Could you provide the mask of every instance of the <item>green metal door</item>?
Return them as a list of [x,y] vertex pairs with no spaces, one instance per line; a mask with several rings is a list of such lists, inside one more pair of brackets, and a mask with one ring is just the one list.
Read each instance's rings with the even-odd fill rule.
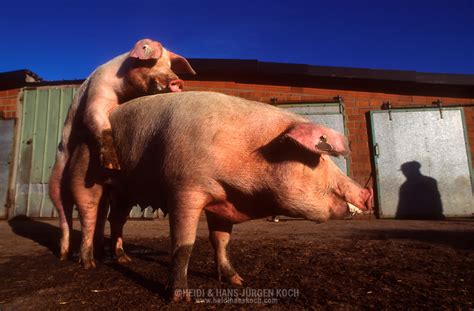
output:
[[51,170],[55,160],[55,155],[69,106],[77,89],[76,87],[43,87],[45,88],[24,89],[20,107],[19,130],[17,142],[15,173],[16,179],[14,183],[15,187],[15,196],[14,205],[9,214],[10,218],[19,215],[25,215],[29,217],[56,217],[56,211],[48,195],[48,182]]

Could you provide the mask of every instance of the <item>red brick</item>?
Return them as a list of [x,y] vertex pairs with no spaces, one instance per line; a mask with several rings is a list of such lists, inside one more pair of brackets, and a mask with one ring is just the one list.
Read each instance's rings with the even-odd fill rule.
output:
[[1,109],[6,110],[16,110],[16,104],[7,104],[3,105],[0,105]]
[[368,101],[357,101],[356,104],[357,107],[364,107],[369,108],[370,106],[370,102]]
[[10,119],[15,117],[15,112],[9,111],[4,111],[0,112],[2,113],[2,118],[5,119]]
[[14,89],[12,90],[8,90],[7,92],[7,96],[17,96],[19,92],[19,89]]
[[362,115],[356,114],[358,115],[349,115],[348,118],[349,121],[365,121],[365,119],[363,115]]

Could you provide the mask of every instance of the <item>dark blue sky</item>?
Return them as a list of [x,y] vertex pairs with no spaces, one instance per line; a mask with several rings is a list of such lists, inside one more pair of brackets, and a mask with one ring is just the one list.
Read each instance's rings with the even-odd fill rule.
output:
[[245,1],[197,1],[150,1],[146,0],[120,1],[68,1],[24,1],[18,0],[16,4],[11,1],[0,5],[0,72],[27,68],[48,80],[86,78],[94,68],[117,55],[129,50],[138,39],[148,37],[162,42],[165,47],[186,57],[193,58],[227,58],[331,66],[357,67],[379,69],[414,70],[422,72],[457,73],[474,74],[474,0],[428,1],[386,1],[340,0],[310,1]]

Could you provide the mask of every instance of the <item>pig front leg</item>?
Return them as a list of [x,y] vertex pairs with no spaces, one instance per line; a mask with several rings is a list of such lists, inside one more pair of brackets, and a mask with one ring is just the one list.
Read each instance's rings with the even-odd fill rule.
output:
[[190,256],[194,245],[199,218],[204,205],[204,195],[192,192],[177,195],[177,202],[169,207],[170,215],[169,217],[172,248],[172,253],[168,284],[168,288],[171,302],[185,301],[190,302],[191,298],[188,292],[187,273]]
[[223,219],[211,212],[206,211],[206,215],[209,231],[209,235],[211,243],[214,249],[218,278],[220,282],[224,277],[224,280],[231,284],[241,286],[243,282],[243,280],[235,270],[232,265],[228,257],[228,252],[227,252],[233,224]]
[[102,130],[99,142],[100,146],[100,157],[102,166],[108,169],[115,170],[120,170],[120,166],[117,154],[115,148],[113,140],[112,132],[113,131],[109,128]]
[[93,136],[99,147],[101,165],[107,169],[120,170],[120,166],[114,143],[111,125],[109,119],[109,114],[117,105],[114,101],[99,99],[95,99],[90,102],[86,111],[85,121],[88,128]]

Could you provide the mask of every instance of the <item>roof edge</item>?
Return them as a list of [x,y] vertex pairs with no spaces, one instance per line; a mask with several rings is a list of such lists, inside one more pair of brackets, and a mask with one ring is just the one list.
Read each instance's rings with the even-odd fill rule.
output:
[[420,83],[424,84],[469,85],[474,86],[474,74],[458,74],[430,73],[413,71],[393,70],[376,69],[345,67],[323,66],[299,64],[268,62],[263,62],[256,60],[222,59],[188,58],[189,61],[199,74],[213,73],[230,74],[253,74],[276,75],[297,75],[311,77],[320,77],[352,79],[395,81]]

